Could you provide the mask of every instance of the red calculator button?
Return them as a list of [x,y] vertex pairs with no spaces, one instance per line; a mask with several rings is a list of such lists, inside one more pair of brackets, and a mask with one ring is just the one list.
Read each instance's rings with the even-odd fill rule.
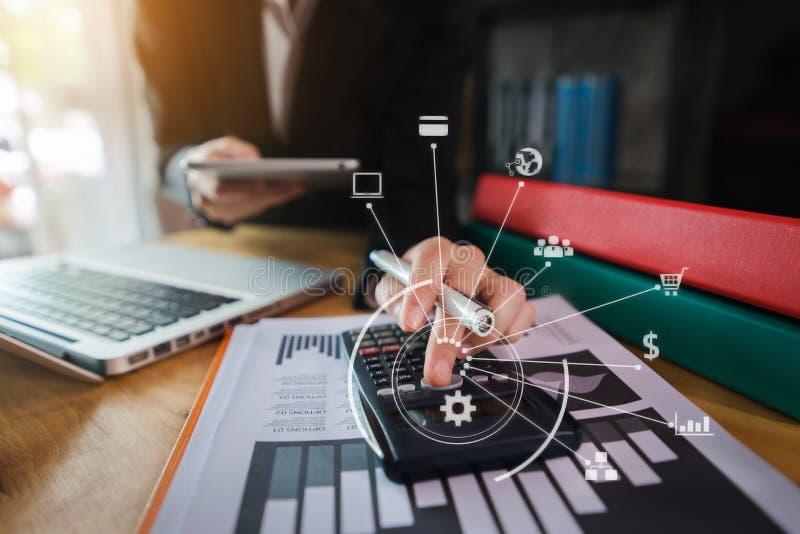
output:
[[394,353],[399,352],[401,348],[401,344],[389,344],[391,345],[386,345],[382,346],[382,348],[385,353]]
[[368,347],[366,348],[361,348],[359,351],[359,355],[364,356],[374,355],[379,353],[381,348],[377,347]]

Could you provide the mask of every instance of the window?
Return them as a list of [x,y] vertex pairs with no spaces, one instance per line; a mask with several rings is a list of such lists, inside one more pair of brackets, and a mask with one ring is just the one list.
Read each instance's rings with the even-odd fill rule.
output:
[[150,131],[135,67],[129,26],[131,3],[97,0],[0,0],[0,201],[0,257],[31,252],[45,252],[127,242],[148,236],[158,231],[151,202],[156,185]]

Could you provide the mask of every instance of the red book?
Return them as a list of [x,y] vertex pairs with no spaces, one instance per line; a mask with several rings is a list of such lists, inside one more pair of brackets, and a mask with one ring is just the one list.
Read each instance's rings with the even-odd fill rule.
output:
[[[678,273],[687,266],[682,283],[800,319],[800,219],[763,214],[556,183],[525,180],[505,225],[508,230],[538,238],[554,235],[569,240],[576,251],[657,276],[662,273]],[[519,179],[487,174],[480,177],[473,201],[473,218],[499,227],[520,184]]]

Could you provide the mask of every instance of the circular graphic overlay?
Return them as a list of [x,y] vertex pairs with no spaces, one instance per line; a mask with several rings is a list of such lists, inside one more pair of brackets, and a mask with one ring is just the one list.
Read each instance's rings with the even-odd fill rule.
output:
[[[398,394],[396,379],[399,364],[408,353],[409,347],[425,335],[426,329],[409,336],[395,357],[392,367],[392,385],[394,400],[401,416],[409,426],[426,438],[448,445],[464,445],[484,440],[496,434],[515,416],[525,418],[516,412],[524,394],[525,380],[511,380],[517,385],[513,397],[505,397],[502,403],[506,409],[498,411],[493,417],[485,419],[480,425],[465,424],[460,432],[451,431],[442,432],[440,426],[434,431],[424,418],[420,419],[411,404]],[[349,359],[347,382],[348,399],[357,428],[371,449],[382,459],[384,455],[367,425],[362,419],[363,415],[357,404],[353,389],[354,363],[359,356],[358,349],[367,331],[388,307],[398,300],[420,288],[432,284],[432,280],[426,280],[407,287],[384,302],[368,319],[354,342],[354,347]],[[542,432],[548,434],[542,444],[524,462],[505,473],[496,477],[497,481],[514,475],[537,458],[554,438],[564,416],[568,399],[569,377],[567,361],[563,360],[564,388],[559,415],[552,429],[531,428],[531,432]],[[492,352],[498,359],[509,360],[517,376],[524,376],[520,359],[514,346],[500,332],[492,331],[499,339]],[[462,406],[462,410],[468,408],[472,403],[463,399],[460,392],[463,387],[446,393],[454,396],[450,400]],[[466,376],[470,366],[466,361],[462,378],[466,383],[472,379]],[[463,421],[467,418],[461,413],[456,419]],[[442,343],[449,343],[450,339],[441,338]],[[427,326],[427,331],[439,323]],[[459,428],[456,424],[451,428]],[[454,344],[461,342],[454,340]]]
[[[451,391],[443,391],[444,395],[452,397],[448,404],[446,397],[441,406],[421,410],[413,406],[414,393],[407,395],[399,393],[398,375],[407,368],[405,364],[409,355],[416,355],[419,351],[424,358],[424,349],[417,351],[410,349],[427,335],[435,335],[435,331],[455,330],[460,321],[456,318],[448,317],[428,324],[420,330],[410,335],[394,358],[390,377],[394,401],[400,415],[408,426],[424,437],[440,443],[452,445],[466,445],[482,441],[502,430],[515,414],[522,400],[524,389],[522,381],[509,379],[507,383],[514,391],[512,396],[496,397],[493,392],[473,379],[480,374],[489,379],[489,373],[480,373],[480,367],[489,362],[477,361],[475,370],[464,358],[456,361],[453,374],[461,377],[463,385]],[[513,375],[523,376],[523,370],[515,347],[506,341],[500,332],[494,329],[492,333],[500,339],[500,343],[495,349],[495,356],[506,363],[513,362]],[[452,338],[439,338],[434,341],[455,345],[456,341]],[[477,413],[469,412],[466,418],[460,414],[471,407]],[[451,405],[454,397],[458,412],[454,413]],[[471,393],[465,403],[461,394],[467,395],[467,390]],[[448,423],[448,416],[455,420],[456,424]],[[459,355],[464,356],[459,349]]]

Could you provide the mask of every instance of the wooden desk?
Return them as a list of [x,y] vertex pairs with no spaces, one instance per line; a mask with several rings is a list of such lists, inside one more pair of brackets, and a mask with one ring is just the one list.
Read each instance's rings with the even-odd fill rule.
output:
[[[97,386],[72,381],[15,357],[0,353],[0,532],[127,532],[133,529],[184,422],[214,352],[216,344],[208,344]],[[749,447],[796,482],[800,484],[800,467],[796,451],[800,450],[800,426],[792,420],[660,358],[648,364]],[[270,229],[243,226],[230,234],[207,229],[171,235],[165,239],[171,242],[279,258],[320,265],[358,268],[365,241],[357,234]],[[348,297],[330,296],[287,314],[291,316],[326,316],[353,313]],[[629,346],[637,356],[641,351]]]

